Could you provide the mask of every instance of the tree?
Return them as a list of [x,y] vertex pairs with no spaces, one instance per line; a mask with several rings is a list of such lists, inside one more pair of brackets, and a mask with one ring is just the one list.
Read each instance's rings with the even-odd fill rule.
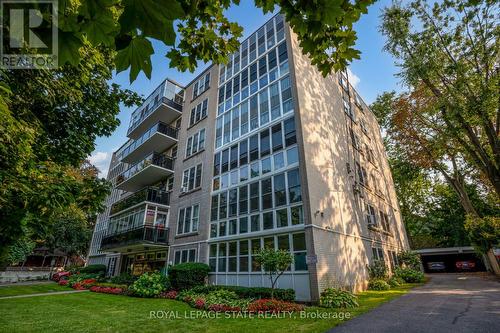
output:
[[130,106],[140,103],[140,98],[134,93],[109,84],[113,69],[112,52],[88,46],[80,49],[86,60],[77,66],[66,65],[57,70],[21,70],[0,71],[0,267],[5,266],[9,249],[23,234],[23,224],[37,232],[70,205],[76,205],[90,215],[104,209],[103,202],[110,188],[109,184],[104,180],[97,179],[95,170],[88,165],[81,167],[83,161],[94,150],[96,137],[111,134],[120,122],[116,119],[120,103]]
[[[386,9],[383,13],[381,31],[388,38],[384,48],[396,58],[401,69],[399,75],[404,83],[412,90],[406,97],[410,105],[417,104],[418,110],[412,109],[414,114],[410,120],[417,121],[430,131],[428,136],[443,143],[436,149],[430,149],[431,153],[443,153],[438,150],[446,144],[447,153],[452,163],[455,156],[460,155],[478,172],[484,184],[500,195],[500,149],[499,128],[500,124],[498,55],[500,50],[498,26],[500,22],[497,14],[499,9],[498,2],[487,0],[472,1],[452,0],[436,3],[430,8],[423,0],[416,0],[405,6],[397,4]],[[461,182],[459,173],[453,182]]]
[[292,264],[293,260],[293,256],[288,251],[282,250],[276,250],[268,248],[260,249],[255,258],[256,262],[260,265],[269,276],[271,283],[271,298],[274,298],[274,290],[278,279],[288,268]]
[[[117,52],[114,61],[118,72],[130,68],[130,78],[132,82],[142,70],[150,78],[152,67],[151,56],[154,52],[151,40],[158,40],[170,48],[166,56],[170,61],[170,66],[183,71],[188,70],[192,71],[196,68],[198,61],[220,63],[227,62],[228,55],[236,51],[239,45],[238,40],[242,35],[242,29],[237,22],[230,22],[224,14],[231,5],[239,5],[240,0],[59,0],[58,10],[59,50],[59,60],[61,64],[70,63],[76,67],[84,57],[77,51],[88,42],[94,46],[103,46]],[[350,60],[359,58],[360,52],[353,47],[357,38],[352,26],[375,0],[336,1],[326,0],[311,1],[255,0],[255,5],[266,13],[273,12],[278,5],[280,13],[284,15],[296,34],[304,52],[324,75],[345,67]],[[44,11],[44,19],[51,20],[51,13]]]

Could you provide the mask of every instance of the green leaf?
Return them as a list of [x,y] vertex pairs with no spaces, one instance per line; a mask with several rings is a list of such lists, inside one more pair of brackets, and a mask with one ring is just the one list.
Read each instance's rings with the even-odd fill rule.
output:
[[123,0],[124,10],[119,20],[121,27],[123,33],[134,31],[138,29],[145,35],[162,41],[168,45],[174,45],[175,41],[175,33],[173,27],[173,21],[182,18],[185,14],[177,0]]
[[337,24],[337,19],[343,15],[346,15],[346,13],[341,7],[343,1],[339,0],[326,0],[323,7],[324,12],[323,13],[323,19],[324,23],[328,24],[333,26]]
[[118,72],[124,71],[130,67],[130,75],[129,77],[131,82],[135,80],[140,71],[144,71],[145,75],[150,79],[151,75],[152,66],[150,57],[154,52],[151,42],[142,36],[140,36],[132,39],[132,40],[128,46],[118,52],[115,58],[115,63],[117,71]]
[[114,38],[117,32],[117,28],[112,14],[108,9],[106,12],[102,12],[91,19],[86,21],[82,26],[82,31],[85,32],[87,37],[92,44],[97,45],[101,43],[107,46],[113,46],[114,42]]
[[68,32],[59,31],[59,35],[58,44],[59,47],[58,52],[58,61],[59,67],[67,63],[68,63],[74,66],[78,65],[80,61],[81,57],[79,50],[83,45],[83,43],[74,33]]

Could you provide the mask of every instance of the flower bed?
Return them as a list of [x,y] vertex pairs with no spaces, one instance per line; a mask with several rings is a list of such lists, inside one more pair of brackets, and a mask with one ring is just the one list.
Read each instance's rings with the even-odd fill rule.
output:
[[304,306],[295,303],[282,301],[274,299],[260,299],[253,302],[249,304],[248,309],[249,312],[258,313],[269,313],[288,312],[292,312],[304,310]]
[[124,289],[115,287],[111,287],[97,286],[98,285],[90,287],[90,291],[99,293],[116,294],[122,294],[124,291]]

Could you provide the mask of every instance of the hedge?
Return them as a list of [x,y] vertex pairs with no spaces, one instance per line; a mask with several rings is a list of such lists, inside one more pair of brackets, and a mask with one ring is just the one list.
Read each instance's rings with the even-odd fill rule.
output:
[[[263,287],[248,287],[236,286],[214,285],[208,285],[204,286],[196,286],[190,290],[195,293],[206,294],[212,291],[221,289],[235,292],[240,298],[265,299],[271,298],[271,293],[272,289]],[[274,298],[285,301],[295,301],[295,289],[274,289]]]
[[168,272],[168,276],[170,280],[171,284],[174,289],[181,290],[191,289],[191,288],[204,285],[209,273],[210,269],[208,265],[201,263],[182,263],[169,267]]
[[106,265],[100,264],[96,264],[92,265],[89,265],[85,267],[84,267],[79,270],[80,274],[99,274],[103,275],[105,274],[107,269]]

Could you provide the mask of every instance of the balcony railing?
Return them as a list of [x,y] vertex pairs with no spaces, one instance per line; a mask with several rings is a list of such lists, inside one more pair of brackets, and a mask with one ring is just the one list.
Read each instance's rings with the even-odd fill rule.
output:
[[138,204],[145,202],[149,202],[161,205],[166,205],[167,207],[170,203],[170,192],[160,190],[152,187],[148,187],[138,191],[131,195],[125,198],[114,203],[111,207],[110,214],[113,215],[128,208],[132,207]]
[[164,246],[168,245],[168,228],[148,226],[143,226],[136,228],[127,230],[112,234],[106,235],[101,242],[101,250],[110,250],[110,249],[142,244],[146,245],[149,244],[164,245]]
[[182,104],[176,102],[166,97],[162,97],[155,103],[151,106],[145,109],[141,110],[141,115],[134,119],[134,114],[133,117],[134,121],[130,125],[127,133],[128,135],[142,123],[146,118],[153,113],[163,104],[179,112],[182,112]]
[[153,152],[145,158],[128,169],[117,177],[117,186],[122,183],[131,178],[139,172],[151,165],[155,165],[161,167],[165,169],[172,170],[174,169],[174,160],[170,157]]
[[166,142],[162,142],[162,148],[165,149],[174,144],[178,138],[178,128],[168,125],[162,122],[158,122],[151,127],[138,138],[134,140],[126,147],[124,149],[122,153],[122,160],[126,160],[132,153],[137,152],[134,154],[135,158],[140,157],[141,151],[137,151],[140,147],[143,152],[142,153],[152,145],[156,145],[154,140],[150,140],[155,134],[160,133],[165,135],[171,138],[169,141],[167,138]]

